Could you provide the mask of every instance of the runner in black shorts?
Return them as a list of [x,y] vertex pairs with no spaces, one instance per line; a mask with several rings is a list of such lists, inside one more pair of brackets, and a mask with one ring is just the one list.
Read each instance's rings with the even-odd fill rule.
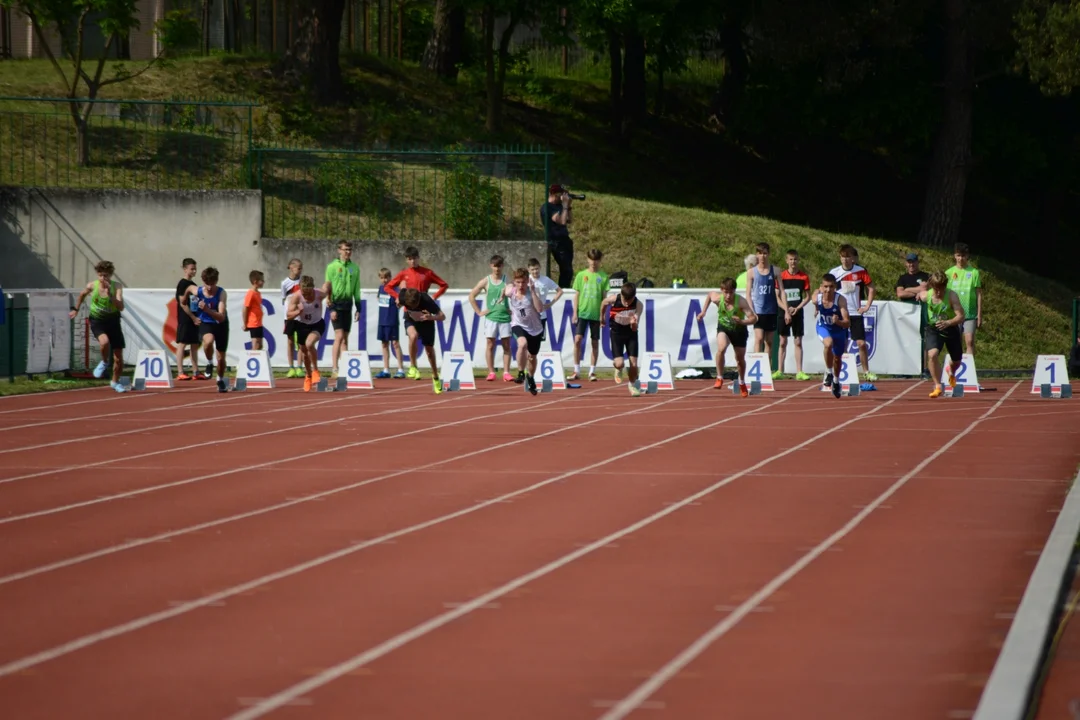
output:
[[728,276],[720,283],[720,292],[710,292],[703,308],[696,318],[700,321],[704,319],[709,306],[715,302],[718,309],[717,349],[716,358],[717,378],[713,388],[720,389],[723,385],[724,359],[728,345],[734,348],[741,394],[744,398],[749,395],[745,380],[745,351],[749,335],[747,326],[755,324],[759,318],[746,299],[736,294],[736,281]]
[[[962,361],[962,345],[961,328],[966,318],[958,294],[947,288],[948,279],[942,271],[936,271],[928,278],[927,289],[920,291],[917,296],[918,301],[926,304],[926,323],[924,337],[927,350],[927,364],[935,389],[929,394],[932,399],[944,394],[941,384],[941,370],[938,358],[942,349],[947,349],[950,359],[948,378],[950,387],[955,387],[956,383],[955,373]],[[947,317],[951,309],[952,317]]]
[[299,292],[289,295],[286,305],[286,318],[293,322],[296,344],[305,375],[303,387],[305,392],[310,392],[313,385],[317,385],[321,379],[318,369],[318,344],[326,332],[326,324],[323,312],[323,302],[326,297],[322,290],[315,289],[313,277],[305,275],[300,278]]
[[[182,262],[183,276],[176,287],[176,311],[177,325],[175,342],[176,346],[177,380],[182,381],[194,380],[199,377],[198,366],[198,348],[199,342],[198,321],[189,304],[184,301],[189,287],[198,287],[193,279],[197,273],[196,261],[191,258],[184,258]],[[190,349],[192,372],[190,376],[185,373],[183,359],[188,349]]]
[[200,322],[198,327],[201,344],[205,354],[209,358],[216,354],[216,370],[218,392],[228,392],[224,379],[226,358],[229,338],[229,325],[227,313],[227,293],[218,285],[219,273],[215,267],[207,267],[202,272],[201,277],[205,286],[197,288],[188,287],[185,302],[190,302],[193,295],[197,306],[196,314]]
[[405,316],[404,325],[407,330],[411,325],[423,344],[426,355],[432,370],[434,392],[439,395],[442,391],[442,385],[439,374],[435,351],[435,321],[445,321],[445,315],[433,298],[427,292],[423,293],[413,288],[409,288],[400,292],[399,296],[403,307]]
[[783,377],[783,370],[786,364],[786,356],[788,344],[788,337],[794,337],[794,354],[796,369],[796,380],[809,380],[810,376],[803,372],[803,365],[804,307],[811,301],[809,276],[798,267],[799,257],[795,248],[786,252],[787,269],[782,272],[780,278],[783,291],[788,304],[788,322],[783,323],[780,329],[780,340],[778,362],[775,378]]
[[627,354],[629,359],[628,379],[629,391],[632,396],[639,396],[641,392],[637,384],[639,360],[638,325],[643,306],[640,300],[636,299],[636,285],[628,281],[623,283],[618,294],[605,297],[601,305],[601,318],[606,310],[610,333],[610,340],[613,362],[617,376],[621,375],[624,360],[622,355]]

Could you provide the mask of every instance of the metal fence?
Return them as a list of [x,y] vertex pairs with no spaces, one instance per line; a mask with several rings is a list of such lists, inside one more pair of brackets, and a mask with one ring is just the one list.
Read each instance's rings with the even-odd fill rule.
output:
[[263,192],[263,236],[280,238],[417,239],[523,239],[544,237],[538,209],[546,201],[551,169],[551,153],[533,146],[437,150],[328,150],[285,148],[253,148],[256,187]]
[[45,187],[150,189],[232,189],[250,187],[251,175],[248,161],[261,108],[254,103],[189,100],[160,101],[95,99],[85,127],[86,158],[80,158],[81,133],[72,115],[72,103],[86,103],[86,99],[0,97],[0,184]]

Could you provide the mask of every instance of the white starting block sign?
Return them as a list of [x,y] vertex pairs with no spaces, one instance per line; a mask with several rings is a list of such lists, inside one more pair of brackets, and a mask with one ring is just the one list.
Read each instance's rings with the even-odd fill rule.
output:
[[244,350],[241,354],[239,363],[236,372],[235,385],[236,389],[241,390],[249,388],[254,389],[272,389],[276,386],[267,350]]
[[[1071,396],[1071,385],[1067,370],[1068,366],[1064,355],[1039,355],[1037,359],[1031,392],[1031,394],[1041,394],[1043,385],[1049,385],[1051,394],[1056,395],[1066,394]],[[1063,390],[1066,386],[1069,390]]]
[[773,382],[771,363],[769,355],[765,353],[755,353],[749,352],[745,354],[745,381],[748,387],[754,382],[759,383],[761,391],[774,391],[775,389]]
[[476,388],[473,365],[471,359],[471,354],[466,352],[444,352],[440,364],[440,376],[444,389],[452,388],[460,390],[475,390]]
[[[962,387],[964,395],[980,392],[975,362],[973,356],[969,354],[963,354],[961,363],[955,374],[957,387]],[[953,390],[949,387],[948,376],[948,369],[952,361],[946,356],[939,355],[939,359],[942,363],[942,370],[940,383],[946,396],[952,396]]]
[[[860,395],[861,384],[858,372],[858,358],[855,354],[849,353],[845,353],[842,357],[840,372],[838,376],[834,377],[833,382],[840,384],[842,395]],[[831,392],[831,388],[825,387],[823,383],[821,390],[823,392]]]
[[646,387],[650,383],[656,383],[657,390],[674,390],[673,376],[668,352],[645,352],[643,358],[643,362],[639,372],[639,381],[642,387]]
[[166,354],[164,350],[156,350],[139,349],[137,356],[133,378],[135,389],[150,388],[162,388],[169,389],[173,388],[171,369]]
[[543,385],[543,381],[550,381],[552,389],[557,389],[562,390],[566,389],[566,382],[563,364],[562,365],[561,353],[546,351],[540,352],[537,356],[537,366],[538,384]]
[[371,372],[369,354],[365,351],[345,351],[340,354],[337,376],[346,378],[346,386],[348,390],[359,389],[373,389],[373,376]]

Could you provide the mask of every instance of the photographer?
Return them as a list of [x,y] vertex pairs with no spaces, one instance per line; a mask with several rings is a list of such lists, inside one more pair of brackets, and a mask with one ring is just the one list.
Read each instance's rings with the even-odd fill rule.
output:
[[540,216],[545,228],[548,248],[559,267],[558,285],[563,288],[571,288],[574,280],[573,263],[574,252],[573,243],[569,235],[567,226],[572,222],[571,200],[574,198],[583,199],[583,195],[571,195],[567,189],[558,184],[552,184],[549,189],[548,201],[540,208]]

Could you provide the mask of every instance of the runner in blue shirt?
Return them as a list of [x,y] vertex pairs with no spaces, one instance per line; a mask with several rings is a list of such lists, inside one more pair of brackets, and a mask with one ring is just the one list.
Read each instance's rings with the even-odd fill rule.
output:
[[838,399],[841,395],[839,376],[842,368],[842,359],[848,343],[848,329],[850,325],[850,318],[845,298],[837,294],[837,280],[833,274],[825,274],[819,292],[814,301],[815,311],[817,316],[816,330],[824,345],[824,357],[827,373],[824,383],[824,387],[831,387],[832,393]]
[[378,291],[378,302],[379,312],[377,332],[377,338],[382,344],[383,370],[374,377],[384,379],[392,377],[389,371],[391,346],[397,359],[398,371],[394,377],[398,379],[406,377],[403,365],[403,358],[399,341],[400,327],[399,309],[395,297],[388,292],[386,286],[393,276],[388,268],[381,268],[379,272],[380,284]]

